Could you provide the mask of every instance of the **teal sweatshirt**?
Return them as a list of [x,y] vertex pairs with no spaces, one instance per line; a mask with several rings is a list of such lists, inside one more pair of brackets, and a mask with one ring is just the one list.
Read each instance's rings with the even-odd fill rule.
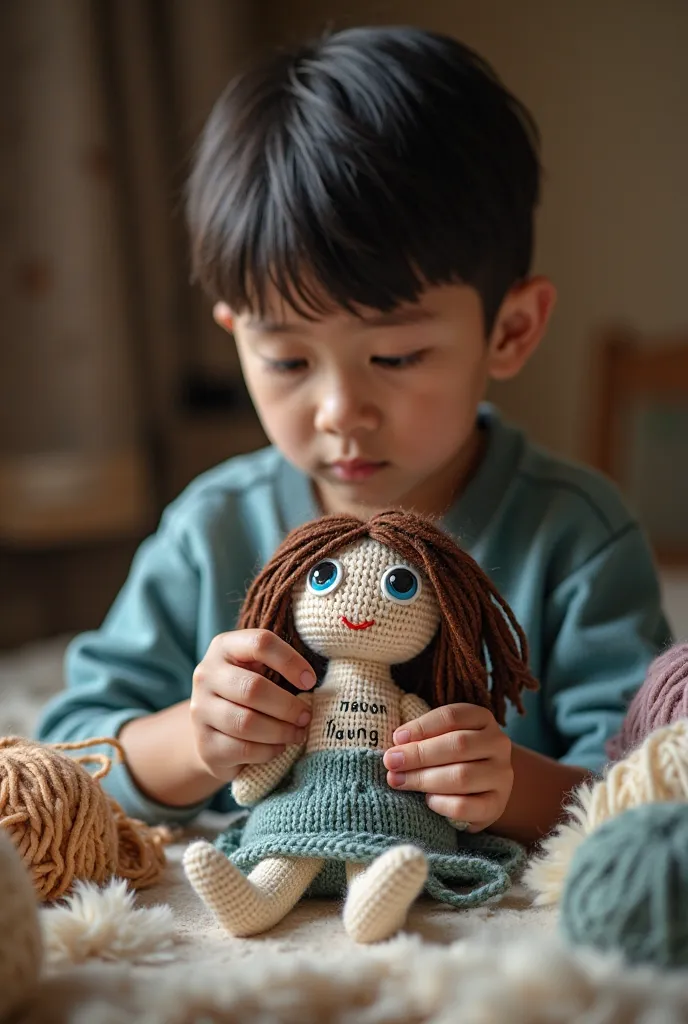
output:
[[[649,661],[672,640],[662,609],[657,577],[646,539],[611,483],[591,471],[559,459],[530,443],[520,431],[503,422],[491,406],[483,406],[479,415],[487,434],[486,452],[477,472],[442,524],[472,554],[510,603],[529,639],[532,671],[541,681],[540,691],[525,694],[526,716],[510,715],[505,728],[514,742],[573,765],[599,770],[605,761],[605,742],[619,729],[627,704],[643,680]],[[46,707],[37,729],[40,740],[54,742],[116,735],[128,720],[164,709],[190,696],[193,671],[216,634],[233,629],[247,585],[289,530],[318,515],[309,479],[283,459],[275,448],[231,459],[196,479],[164,512],[157,532],[140,545],[128,578],[100,629],[75,638],[66,656],[66,689]],[[223,786],[207,804],[170,809],[152,802],[141,793],[122,764],[105,779],[105,787],[130,814],[148,821],[189,821],[205,806],[221,812],[235,809],[228,788]]]

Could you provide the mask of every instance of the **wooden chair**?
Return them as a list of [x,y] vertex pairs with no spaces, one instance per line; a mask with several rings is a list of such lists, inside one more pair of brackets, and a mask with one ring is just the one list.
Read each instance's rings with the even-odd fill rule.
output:
[[[659,337],[648,337],[624,328],[613,328],[601,333],[597,348],[597,396],[591,441],[590,460],[594,466],[609,476],[625,491],[628,482],[624,478],[623,461],[630,442],[628,423],[634,407],[653,402],[688,406],[688,334]],[[687,515],[685,543],[665,543],[659,540],[653,544],[660,564],[688,567],[688,519]],[[688,474],[688,458],[685,465],[677,466],[677,473]]]

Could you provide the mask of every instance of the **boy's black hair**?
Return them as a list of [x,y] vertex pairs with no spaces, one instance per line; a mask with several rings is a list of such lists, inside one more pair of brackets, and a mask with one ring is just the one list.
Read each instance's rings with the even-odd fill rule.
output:
[[225,301],[236,312],[266,313],[266,291],[272,284],[294,310],[313,319],[337,307],[356,313],[363,306],[386,312],[403,302],[416,302],[425,286],[453,282],[472,284],[481,296],[487,333],[508,289],[529,273],[533,243],[533,216],[539,193],[538,130],[531,116],[478,55],[452,38],[413,28],[353,28],[272,58],[235,78],[216,103],[202,135],[189,183],[187,207],[194,273],[214,299]]

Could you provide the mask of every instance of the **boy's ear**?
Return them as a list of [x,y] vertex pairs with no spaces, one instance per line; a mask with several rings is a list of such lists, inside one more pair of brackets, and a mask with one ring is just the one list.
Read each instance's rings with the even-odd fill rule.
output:
[[233,333],[234,327],[234,320],[233,315],[228,305],[223,302],[217,302],[213,308],[213,318],[217,324],[229,333]]
[[489,377],[494,380],[507,380],[516,376],[537,348],[544,334],[556,300],[556,288],[548,278],[538,276],[516,285],[509,290],[499,310],[489,341]]

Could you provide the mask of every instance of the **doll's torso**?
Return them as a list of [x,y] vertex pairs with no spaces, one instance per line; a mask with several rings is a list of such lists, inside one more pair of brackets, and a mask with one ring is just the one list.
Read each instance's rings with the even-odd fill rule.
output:
[[402,724],[401,701],[403,691],[393,682],[389,666],[375,663],[349,660],[330,660],[323,683],[313,693],[312,715],[306,750],[307,754],[323,751],[363,748],[383,752],[393,745],[393,732]]
[[[404,692],[393,682],[389,667],[362,661],[330,660],[323,682],[312,693],[312,716],[306,748],[279,785],[253,808],[246,822],[226,834],[220,846],[246,874],[267,857],[320,857],[326,864],[307,892],[312,896],[341,898],[346,892],[345,863],[366,864],[400,843],[412,843],[427,852],[432,895],[460,907],[474,898],[476,880],[484,876],[484,896],[503,891],[508,884],[508,870],[473,853],[459,853],[457,833],[448,820],[429,808],[422,793],[394,789],[389,785],[382,755],[393,744],[392,735],[409,715]],[[507,845],[511,870],[522,865],[521,848],[495,837],[489,837],[485,844]],[[474,891],[469,895],[457,894],[446,881]]]

